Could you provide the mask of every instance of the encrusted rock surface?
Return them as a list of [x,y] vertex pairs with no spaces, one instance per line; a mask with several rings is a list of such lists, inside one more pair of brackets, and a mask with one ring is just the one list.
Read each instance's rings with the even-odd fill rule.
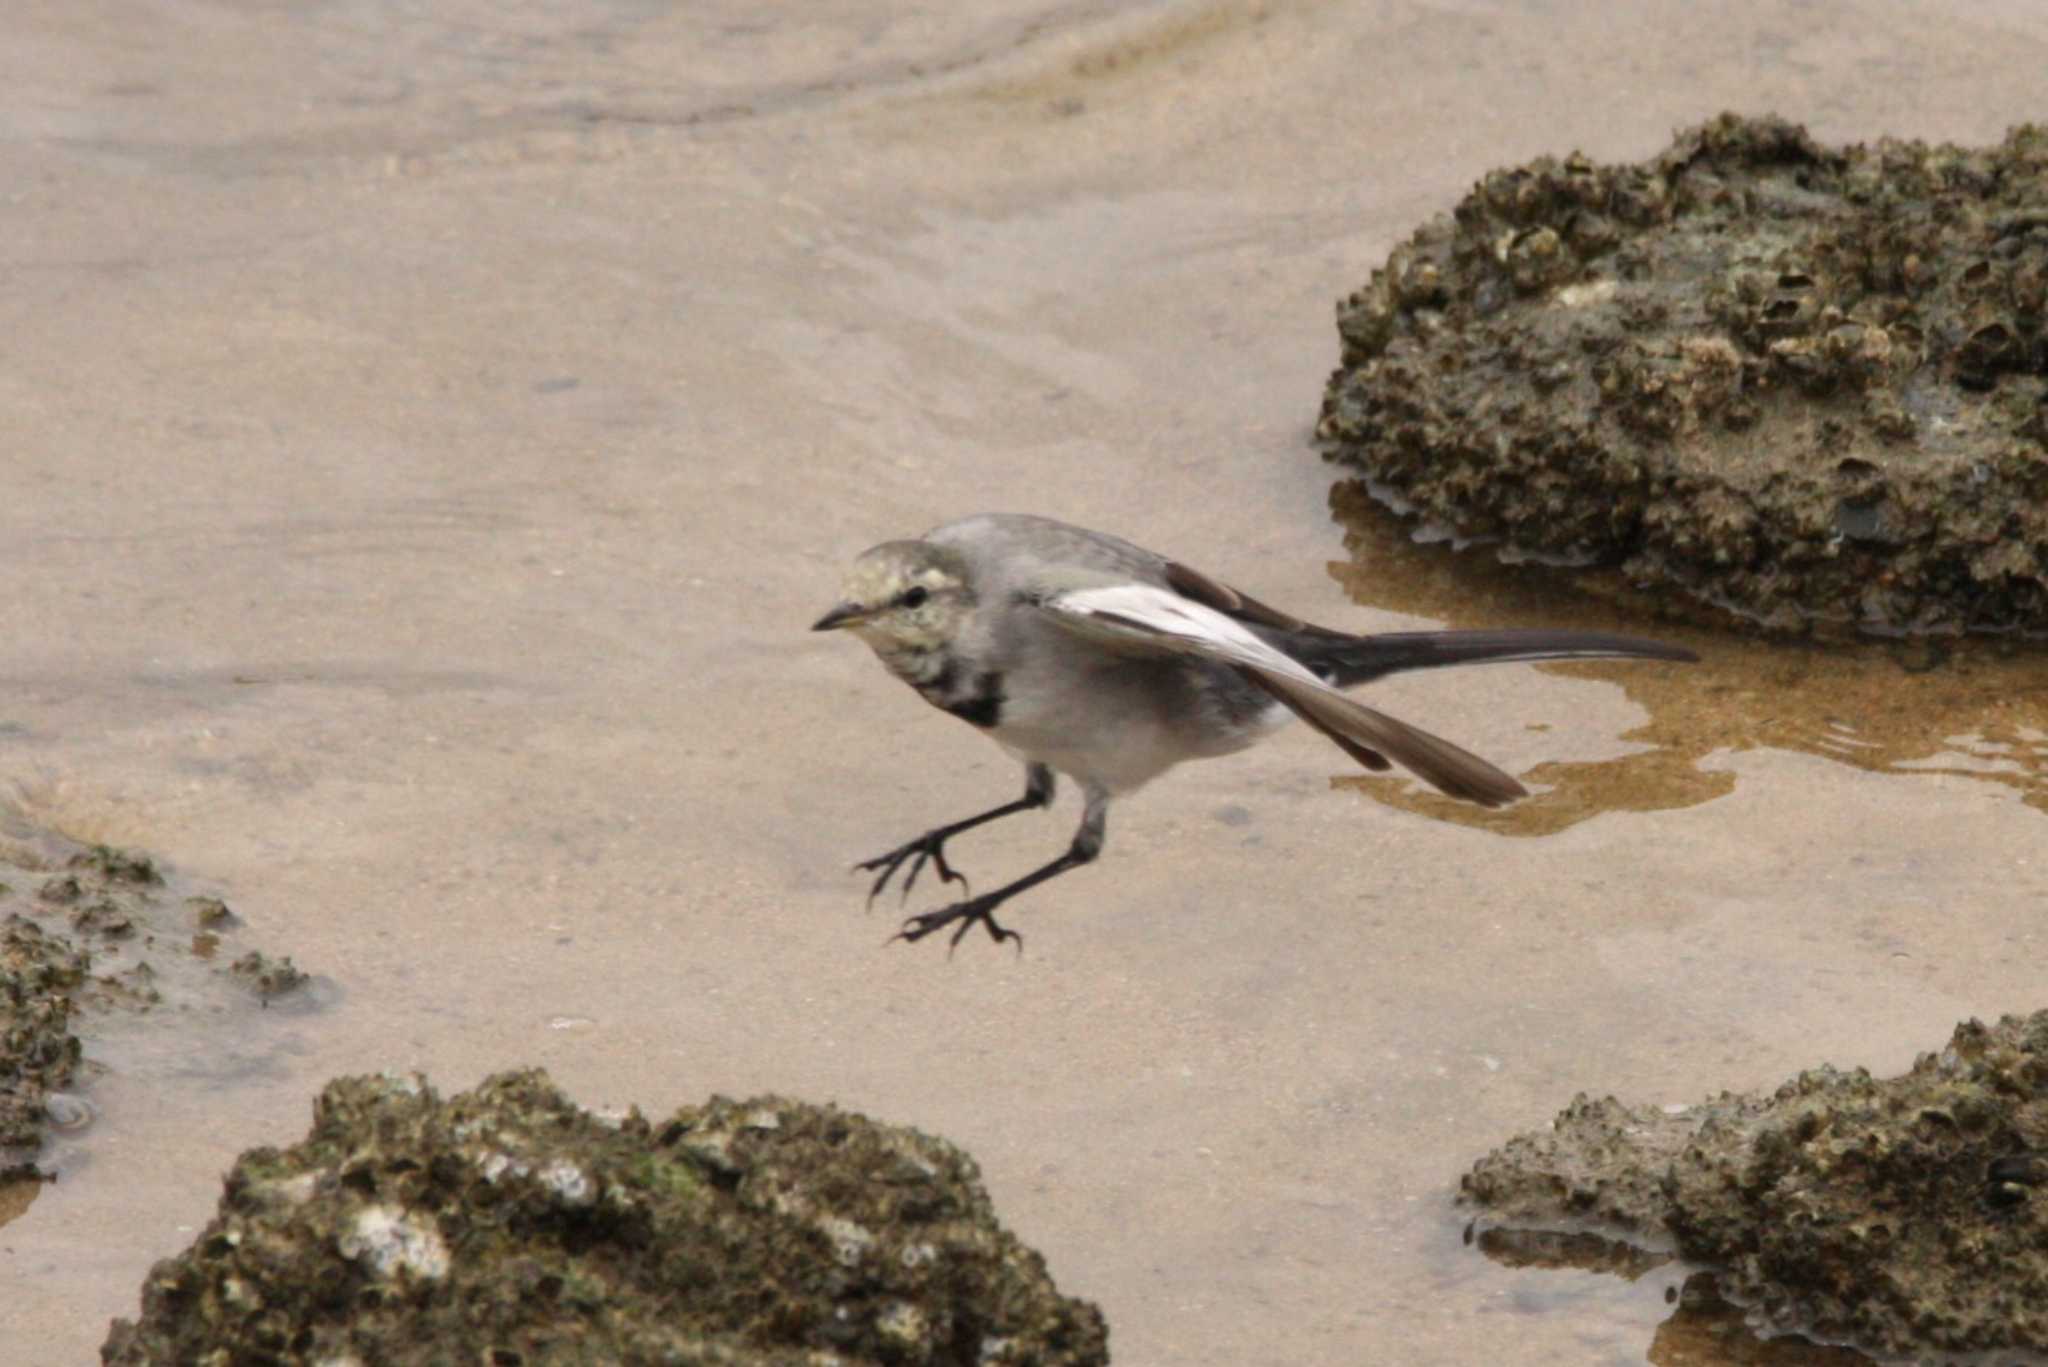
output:
[[1421,227],[1338,311],[1343,360],[1327,386],[1319,432],[1331,457],[1359,467],[1382,495],[1462,534],[1552,558],[1619,563],[1627,574],[1790,631],[1825,622],[1878,630],[2048,630],[2048,131],[2029,124],[1984,150],[1897,141],[1830,149],[1787,122],[1722,115],[1640,165],[1602,165],[1576,154],[1489,173],[1453,213]]
[[70,1085],[81,1059],[80,1043],[70,1027],[74,994],[88,977],[90,956],[18,914],[8,914],[0,925],[0,1178],[35,1175],[28,1157],[40,1147],[51,1097]]
[[0,801],[0,1180],[49,1176],[36,1162],[49,1129],[76,1130],[90,1122],[93,1108],[85,1098],[66,1089],[82,1084],[80,1027],[158,1010],[226,1010],[255,998],[265,1004],[288,993],[306,997],[307,977],[287,959],[273,960],[251,950],[231,967],[207,962],[241,921],[215,897],[177,898],[155,861],[147,853],[103,845],[83,845],[35,825],[8,804]]
[[1462,1198],[1504,1226],[1603,1224],[1722,1268],[1721,1287],[1776,1327],[1847,1339],[1884,1354],[2048,1349],[2048,1011],[1986,1027],[1974,1021],[1958,1026],[1948,1046],[1891,1080],[1824,1067],[1799,1074],[1769,1095],[1724,1095],[1677,1113],[1579,1096],[1547,1131],[1520,1135],[1480,1161],[1463,1180]]
[[115,1321],[102,1353],[108,1364],[236,1362],[822,1364],[1091,1364],[1107,1362],[1107,1329],[1095,1306],[1058,1294],[1041,1259],[998,1225],[971,1158],[945,1141],[834,1109],[768,1096],[740,1102],[717,1098],[653,1124],[635,1112],[608,1121],[577,1109],[538,1071],[506,1073],[444,1101],[416,1077],[337,1079],[316,1102],[311,1134],[293,1148],[249,1150],[230,1171],[218,1213],[186,1253],[157,1264],[144,1285],[140,1321]]
[[33,1161],[49,1127],[78,1128],[90,1115],[90,1107],[65,1089],[74,1084],[83,1058],[76,1017],[87,1007],[145,1008],[158,1000],[147,964],[94,976],[93,946],[117,946],[137,935],[138,909],[161,880],[148,856],[104,846],[77,847],[54,868],[27,843],[0,842],[0,972],[0,1178],[44,1177]]

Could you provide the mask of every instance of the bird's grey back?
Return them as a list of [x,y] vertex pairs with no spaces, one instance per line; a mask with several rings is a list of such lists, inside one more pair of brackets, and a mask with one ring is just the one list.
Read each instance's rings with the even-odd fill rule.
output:
[[967,561],[979,592],[999,595],[1048,578],[1066,578],[1059,571],[1092,571],[1136,582],[1165,586],[1167,558],[1119,538],[1044,517],[1024,514],[989,513],[971,516],[932,529],[923,539],[956,549]]

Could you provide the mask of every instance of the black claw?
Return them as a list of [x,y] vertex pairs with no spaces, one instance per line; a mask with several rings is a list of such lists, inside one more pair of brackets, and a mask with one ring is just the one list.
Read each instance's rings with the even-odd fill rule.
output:
[[900,940],[913,943],[953,924],[954,928],[949,940],[948,957],[977,923],[983,926],[994,942],[1014,941],[1020,954],[1024,948],[1021,934],[999,924],[993,916],[994,904],[983,904],[977,899],[971,900],[907,918],[891,941]]
[[965,877],[956,872],[946,861],[941,845],[935,845],[928,852],[921,850],[913,862],[900,890],[899,904],[907,903],[908,895],[919,875],[929,861],[944,882],[959,882],[965,890],[970,891]]
[[880,870],[866,899],[869,907],[905,863],[909,862],[910,868],[900,887],[901,897],[905,902],[912,886],[927,864],[933,866],[943,881],[959,883],[965,891],[969,889],[968,880],[951,867],[943,852],[944,836],[936,832],[929,832],[896,849],[853,866],[856,872]]

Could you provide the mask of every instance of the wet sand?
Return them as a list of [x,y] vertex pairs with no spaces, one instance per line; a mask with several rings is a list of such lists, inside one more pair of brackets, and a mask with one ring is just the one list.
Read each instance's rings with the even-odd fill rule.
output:
[[[1819,1061],[1896,1073],[1964,1017],[2040,1007],[2047,729],[2038,672],[1982,652],[1934,673],[1680,634],[1708,658],[1691,669],[1503,667],[1385,683],[1375,702],[1555,789],[1506,818],[1469,821],[1399,784],[1363,781],[1309,733],[1173,774],[1112,812],[1106,857],[1019,904],[1028,951],[888,945],[893,907],[864,914],[850,862],[1014,793],[1014,765],[886,677],[855,643],[805,632],[860,548],[983,507],[1033,510],[1119,531],[1332,625],[1626,619],[1474,572],[1368,521],[1356,574],[1308,436],[1336,348],[1331,303],[1484,170],[1548,151],[1637,159],[1722,107],[1787,114],[1828,142],[1892,134],[1984,143],[2040,110],[2048,14],[2010,2],[1932,24],[1915,4],[1814,4],[1763,19],[1743,5],[975,6],[913,17],[847,4],[789,23],[743,6],[321,7],[30,5],[0,38],[9,287],[0,296],[9,441],[0,487],[0,778],[34,818],[79,838],[144,846],[231,902],[259,943],[333,982],[326,1010],[112,1030],[89,1042],[101,1122],[52,1151],[62,1178],[0,1233],[0,1343],[9,1362],[88,1362],[152,1262],[190,1241],[235,1151],[298,1137],[330,1075],[418,1068],[450,1092],[510,1065],[539,1064],[583,1102],[663,1111],[713,1092],[787,1091],[944,1134],[975,1154],[1003,1219],[1108,1316],[1120,1363],[1639,1362],[1680,1278],[1503,1270],[1462,1246],[1450,1194],[1463,1166],[1583,1090],[1674,1101],[1771,1083]],[[984,886],[1064,846],[1072,801],[962,840],[954,859]]]

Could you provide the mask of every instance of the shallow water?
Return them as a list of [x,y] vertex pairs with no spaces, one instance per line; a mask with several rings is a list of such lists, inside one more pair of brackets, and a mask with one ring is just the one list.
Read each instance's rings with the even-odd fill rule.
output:
[[[13,430],[0,478],[0,776],[38,820],[81,838],[145,846],[223,894],[262,944],[335,984],[324,1011],[102,1033],[93,1125],[55,1146],[61,1179],[0,1232],[0,1346],[7,1361],[86,1362],[147,1271],[206,1222],[234,1152],[301,1136],[317,1086],[335,1073],[420,1068],[447,1091],[512,1065],[541,1064],[582,1101],[661,1111],[712,1092],[788,1091],[945,1134],[976,1154],[1000,1212],[1070,1290],[1103,1303],[1121,1363],[1640,1362],[1683,1275],[1510,1271],[1465,1248],[1450,1193],[1465,1164],[1587,1089],[1664,1102],[1767,1084],[1820,1061],[1896,1072],[1964,1017],[2040,1007],[2044,707],[2036,670],[1973,644],[1935,670],[1890,648],[1788,650],[1632,619],[1701,650],[1700,665],[1478,669],[1378,686],[1375,703],[1481,752],[1544,791],[1503,816],[1477,815],[1349,769],[1311,734],[1177,772],[1112,812],[1107,856],[1019,905],[1028,953],[895,945],[848,864],[1014,791],[1011,762],[886,678],[855,644],[805,632],[859,548],[982,507],[1031,509],[1118,531],[1333,625],[1611,622],[1619,610],[1332,517],[1309,432],[1336,347],[1330,307],[1421,217],[1447,208],[1482,170],[1549,150],[1638,158],[1723,106],[1779,110],[1829,140],[1900,134],[1985,142],[2037,109],[2048,16],[2012,2],[1929,28],[1915,5],[1841,2],[1764,15],[1741,6],[977,4],[924,15],[850,2],[789,21],[735,5],[361,3],[321,7],[32,5],[0,33],[8,265],[0,386]],[[965,839],[956,860],[982,881],[1031,867],[1065,844],[1074,807]]]

